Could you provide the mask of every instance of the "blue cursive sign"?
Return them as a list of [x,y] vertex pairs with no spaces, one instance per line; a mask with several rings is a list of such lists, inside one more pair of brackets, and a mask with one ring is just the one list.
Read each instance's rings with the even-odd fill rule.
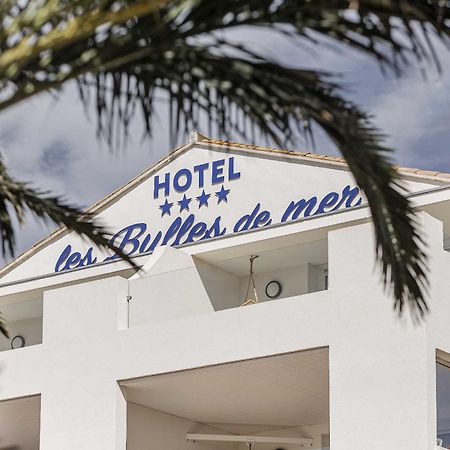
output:
[[[185,217],[178,216],[172,219],[168,227],[163,230],[153,230],[144,222],[133,223],[120,230],[111,238],[111,242],[125,254],[131,256],[151,253],[159,246],[178,246],[222,236],[226,234],[238,233],[268,226],[274,222],[271,212],[263,208],[259,201],[252,210],[238,219],[229,231],[222,222],[222,217],[218,216],[210,222],[199,221],[190,209],[208,207],[213,200],[215,205],[227,204],[231,189],[225,188],[224,183],[229,183],[240,178],[240,172],[236,171],[234,157],[223,159],[194,166],[193,170],[180,168],[172,177],[170,173],[154,176],[153,192],[154,200],[161,196],[166,199],[159,207],[162,216],[171,216],[172,208],[179,207],[178,213],[187,212]],[[277,221],[282,223],[360,205],[362,201],[359,188],[346,185],[341,192],[330,192],[320,198],[316,196],[291,201]],[[62,251],[55,264],[55,273],[87,266],[98,263],[93,246],[83,253],[74,249],[69,243]],[[203,191],[199,196],[188,198],[185,193],[193,184]],[[167,198],[172,189],[183,195],[177,203],[169,202]],[[212,192],[206,192],[206,185],[214,186],[221,183],[221,188]],[[117,255],[106,256],[102,261],[112,261],[118,259]],[[210,183],[205,185],[205,180],[208,175]]]

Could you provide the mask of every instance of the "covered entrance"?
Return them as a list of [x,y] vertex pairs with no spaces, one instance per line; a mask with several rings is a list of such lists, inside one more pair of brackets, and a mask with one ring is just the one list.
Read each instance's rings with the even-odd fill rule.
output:
[[126,388],[128,401],[127,450],[149,449],[168,450],[243,450],[247,448],[254,450],[266,450],[308,448],[329,448],[329,386],[328,349],[311,350],[160,375],[131,380],[120,383]]
[[0,450],[39,450],[40,442],[40,418],[41,400],[40,396],[33,396],[1,401],[0,402]]

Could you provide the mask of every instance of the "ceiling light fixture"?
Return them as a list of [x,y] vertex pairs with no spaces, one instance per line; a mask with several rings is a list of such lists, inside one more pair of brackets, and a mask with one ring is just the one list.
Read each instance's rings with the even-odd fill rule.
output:
[[187,433],[186,440],[191,442],[202,441],[229,442],[240,442],[245,443],[250,446],[258,443],[295,445],[302,447],[313,447],[313,440],[309,438],[297,438],[273,436],[250,436],[230,435],[208,434]]
[[[259,302],[258,299],[255,282],[253,273],[253,264],[254,260],[258,258],[258,255],[251,255],[249,259],[250,265],[249,273],[249,277],[246,294],[245,296],[244,303],[241,304],[241,306],[246,306],[251,304],[255,304]],[[251,283],[252,285],[254,298],[249,298],[249,293]]]

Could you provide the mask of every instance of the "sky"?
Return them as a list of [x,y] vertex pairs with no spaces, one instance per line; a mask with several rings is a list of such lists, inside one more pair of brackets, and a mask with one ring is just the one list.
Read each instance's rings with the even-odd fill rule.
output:
[[[130,140],[125,148],[112,153],[97,137],[95,110],[85,110],[80,102],[75,84],[70,82],[57,95],[45,93],[0,113],[0,147],[3,158],[15,177],[20,180],[30,182],[33,186],[62,196],[73,204],[86,208],[150,166],[171,150],[166,107],[162,100],[157,104],[158,118],[154,125],[154,137],[142,140],[142,123],[137,117],[131,125]],[[399,165],[450,172],[450,156],[448,150],[450,139],[450,50],[436,45],[442,69],[440,74],[431,63],[426,68],[426,78],[418,67],[409,69],[405,76],[398,78],[391,74],[383,74],[379,67],[367,57],[340,47],[321,46],[307,51],[297,43],[269,32],[248,33],[244,31],[236,34],[232,38],[277,59],[283,63],[301,67],[316,68],[338,73],[345,84],[349,98],[374,115],[374,121],[388,137],[387,143],[395,149],[394,158]],[[17,243],[16,254],[20,254],[53,229],[55,225],[38,223],[30,217],[25,226],[17,228]],[[313,149],[300,142],[295,150],[337,155],[337,151],[331,142],[319,133]],[[256,144],[266,144],[261,136],[256,136]],[[206,134],[206,128],[197,130]],[[237,136],[231,136],[236,140],[243,140]],[[0,257],[0,265],[6,260]]]

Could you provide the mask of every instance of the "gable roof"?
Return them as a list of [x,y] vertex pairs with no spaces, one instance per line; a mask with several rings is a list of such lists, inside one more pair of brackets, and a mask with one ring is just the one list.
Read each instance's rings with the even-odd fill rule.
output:
[[[92,205],[84,212],[96,215],[115,202],[128,192],[183,153],[195,146],[199,147],[234,150],[251,153],[270,154],[288,157],[315,164],[338,168],[342,170],[349,170],[345,158],[318,154],[310,152],[302,152],[263,146],[213,139],[194,131],[190,134],[188,142],[172,150],[164,157],[125,184]],[[36,243],[23,253],[0,269],[0,278],[24,262],[37,252],[50,244],[69,231],[65,226],[58,228]],[[414,168],[395,166],[399,173],[412,180],[440,184],[450,184],[450,173],[445,173]]]
[[[197,133],[198,138],[197,142],[206,144],[232,148],[237,149],[254,150],[264,152],[287,155],[293,156],[311,161],[333,163],[348,169],[347,163],[344,158],[340,157],[325,155],[309,152],[302,152],[263,146],[213,139]],[[395,165],[395,169],[406,177],[413,176],[413,177],[428,181],[434,181],[446,183],[450,183],[450,173],[426,170],[416,168],[406,167]]]

